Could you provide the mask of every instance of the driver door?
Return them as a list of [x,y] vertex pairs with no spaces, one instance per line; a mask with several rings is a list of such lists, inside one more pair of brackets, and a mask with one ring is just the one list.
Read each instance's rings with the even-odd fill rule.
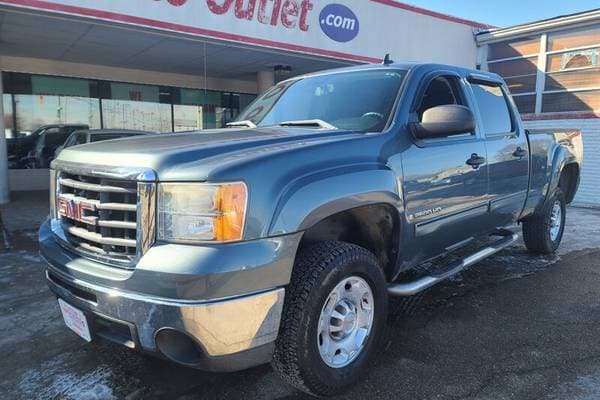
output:
[[[402,153],[403,175],[406,216],[413,229],[415,242],[418,242],[413,259],[424,260],[454,249],[477,235],[481,230],[483,225],[481,220],[488,212],[488,168],[485,142],[478,131],[443,138],[422,140],[413,138],[413,145]],[[443,105],[462,105],[474,110],[466,93],[463,78],[454,72],[430,74],[423,81],[415,99],[412,113],[410,117],[411,122],[419,122],[424,112],[430,108]],[[472,163],[475,158],[478,162]]]

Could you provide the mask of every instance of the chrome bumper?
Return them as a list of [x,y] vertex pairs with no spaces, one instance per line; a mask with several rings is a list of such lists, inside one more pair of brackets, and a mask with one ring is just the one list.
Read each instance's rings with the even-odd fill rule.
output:
[[52,291],[59,297],[88,313],[125,323],[135,328],[135,336],[132,341],[144,351],[158,352],[155,339],[156,333],[163,328],[169,328],[183,333],[194,339],[208,357],[219,357],[247,351],[274,342],[277,336],[283,306],[284,292],[282,288],[236,297],[204,302],[183,301],[148,297],[138,294],[116,290],[69,278],[51,268],[46,270],[47,283]]

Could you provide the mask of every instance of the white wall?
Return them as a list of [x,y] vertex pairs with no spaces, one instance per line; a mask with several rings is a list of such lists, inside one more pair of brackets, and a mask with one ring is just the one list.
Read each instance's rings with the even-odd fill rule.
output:
[[525,121],[525,127],[532,129],[580,129],[582,133],[584,148],[584,161],[579,190],[574,200],[574,205],[600,207],[600,119],[571,119],[567,120],[549,120]]
[[[164,0],[47,0],[43,2],[33,2],[26,0],[10,0],[9,4],[13,6],[72,17],[73,15],[102,23],[106,21],[124,26],[139,26],[157,31],[172,32],[189,36],[203,37],[270,48],[365,62],[374,62],[382,59],[387,52],[396,60],[446,63],[470,67],[475,67],[477,49],[472,29],[476,24],[389,0],[288,0],[284,1],[260,0],[253,2],[255,6],[251,13],[244,13],[251,2],[244,0],[236,11],[237,0],[183,0],[175,2]],[[352,20],[357,28],[357,35],[348,40],[337,40],[327,34],[324,22],[332,4],[343,5],[352,15]],[[280,4],[278,11],[274,11],[274,4]]]

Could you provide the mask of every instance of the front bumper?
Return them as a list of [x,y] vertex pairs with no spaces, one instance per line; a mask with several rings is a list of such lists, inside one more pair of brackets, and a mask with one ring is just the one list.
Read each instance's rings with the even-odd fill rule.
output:
[[[252,252],[238,255],[248,259],[234,268],[230,265],[221,266],[222,275],[215,272],[219,265],[209,267],[202,263],[202,259],[189,258],[188,272],[195,270],[198,274],[191,275],[190,280],[196,282],[201,279],[208,282],[212,282],[212,286],[190,284],[178,276],[174,283],[171,275],[153,269],[151,279],[143,263],[157,265],[151,261],[142,259],[136,270],[128,271],[106,266],[78,256],[59,246],[52,238],[46,223],[40,230],[40,254],[47,264],[46,276],[49,287],[58,297],[85,312],[91,322],[92,336],[100,336],[133,348],[165,356],[175,361],[198,368],[215,371],[238,370],[268,362],[271,358],[283,308],[284,292],[283,286],[289,282],[289,271],[280,271],[276,274],[267,274],[272,268],[280,268],[287,264],[287,251],[295,251],[295,247],[284,252],[274,252],[270,255],[256,253],[257,249],[274,249],[267,243],[254,243]],[[166,329],[191,339],[201,354],[192,360],[179,358],[165,351],[156,336]],[[239,279],[234,270],[239,270],[246,278],[247,286],[256,290],[234,294],[239,288]],[[176,253],[162,260],[167,272],[168,264],[182,255]],[[156,296],[159,289],[166,294],[182,294],[182,296]],[[148,293],[130,289],[143,288],[147,282]],[[209,296],[216,292],[229,294],[222,297]],[[105,328],[111,325],[119,327],[111,332]],[[201,274],[210,270],[208,277]],[[240,250],[239,246],[229,250]],[[247,267],[250,262],[255,268]],[[264,265],[261,260],[269,261]],[[217,251],[213,248],[209,253]]]

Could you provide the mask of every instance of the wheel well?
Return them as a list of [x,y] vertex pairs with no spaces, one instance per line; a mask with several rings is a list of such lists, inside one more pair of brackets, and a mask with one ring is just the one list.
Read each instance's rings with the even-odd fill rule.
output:
[[330,216],[320,221],[305,231],[300,244],[300,248],[319,242],[330,240],[338,240],[359,245],[374,253],[389,278],[397,257],[397,243],[399,236],[399,222],[397,212],[392,206],[385,204],[377,204],[350,209]]
[[576,163],[572,163],[564,166],[559,181],[558,187],[560,187],[564,194],[567,203],[571,203],[575,195],[577,184],[579,177],[579,167]]

